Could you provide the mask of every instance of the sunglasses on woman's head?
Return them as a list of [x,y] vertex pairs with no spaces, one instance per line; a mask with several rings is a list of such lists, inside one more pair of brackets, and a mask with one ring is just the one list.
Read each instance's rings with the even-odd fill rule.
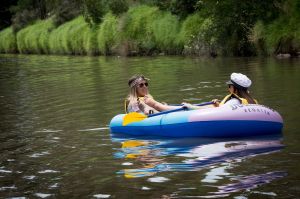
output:
[[145,86],[146,87],[148,87],[148,83],[147,82],[145,83],[141,83],[137,85],[141,88]]

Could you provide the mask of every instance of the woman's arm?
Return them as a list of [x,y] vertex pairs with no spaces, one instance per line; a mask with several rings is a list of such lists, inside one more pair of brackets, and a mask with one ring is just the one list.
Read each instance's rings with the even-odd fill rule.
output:
[[177,106],[172,106],[164,104],[161,103],[146,95],[144,98],[144,103],[153,108],[156,110],[161,111],[171,110],[176,109],[181,107]]
[[144,102],[140,100],[135,100],[137,101],[132,101],[128,103],[127,113],[128,111],[128,113],[132,112],[136,112],[141,113],[148,115],[148,114],[160,112],[154,109],[155,108],[150,107],[144,103]]
[[147,115],[155,113],[158,113],[159,111],[155,109],[154,108],[149,106],[143,102],[139,102],[139,106],[141,106],[143,110],[143,113]]

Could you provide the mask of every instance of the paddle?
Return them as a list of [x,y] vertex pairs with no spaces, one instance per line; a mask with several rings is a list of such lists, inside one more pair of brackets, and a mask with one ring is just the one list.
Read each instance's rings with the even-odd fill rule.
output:
[[[149,115],[148,116],[140,113],[134,112],[129,113],[124,116],[122,125],[125,126],[130,123],[135,122],[137,122],[145,119],[149,117],[149,118],[152,117],[169,113],[185,110],[188,108],[184,107],[181,107],[181,108],[165,111]],[[195,106],[203,106],[212,104],[215,102],[203,102],[205,103],[195,104]]]

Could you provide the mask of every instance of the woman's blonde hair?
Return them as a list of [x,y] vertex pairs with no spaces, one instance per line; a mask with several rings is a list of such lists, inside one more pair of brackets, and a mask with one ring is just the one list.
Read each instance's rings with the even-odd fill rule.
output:
[[[130,89],[129,92],[129,93],[127,97],[127,100],[128,102],[133,101],[138,99],[137,90],[137,86],[140,81],[144,81],[148,82],[149,80],[150,79],[146,78],[142,75],[136,75],[132,76],[128,81],[128,85]],[[149,93],[147,94],[150,96],[152,96]]]

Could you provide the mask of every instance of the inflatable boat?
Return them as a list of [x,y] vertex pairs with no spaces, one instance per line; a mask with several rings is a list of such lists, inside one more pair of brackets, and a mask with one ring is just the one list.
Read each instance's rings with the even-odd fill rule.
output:
[[[214,138],[229,137],[239,137],[264,135],[281,133],[283,126],[283,119],[277,111],[262,105],[252,104],[247,105],[233,105],[229,106],[225,105],[220,107],[185,111],[181,111],[166,113],[162,113],[155,115],[146,116],[138,118],[134,118],[129,122],[123,121],[133,113],[125,114],[120,114],[112,118],[110,125],[110,129],[112,133],[118,133],[139,136],[156,136],[179,137],[210,137]],[[141,114],[135,113],[138,115],[143,115]]]

